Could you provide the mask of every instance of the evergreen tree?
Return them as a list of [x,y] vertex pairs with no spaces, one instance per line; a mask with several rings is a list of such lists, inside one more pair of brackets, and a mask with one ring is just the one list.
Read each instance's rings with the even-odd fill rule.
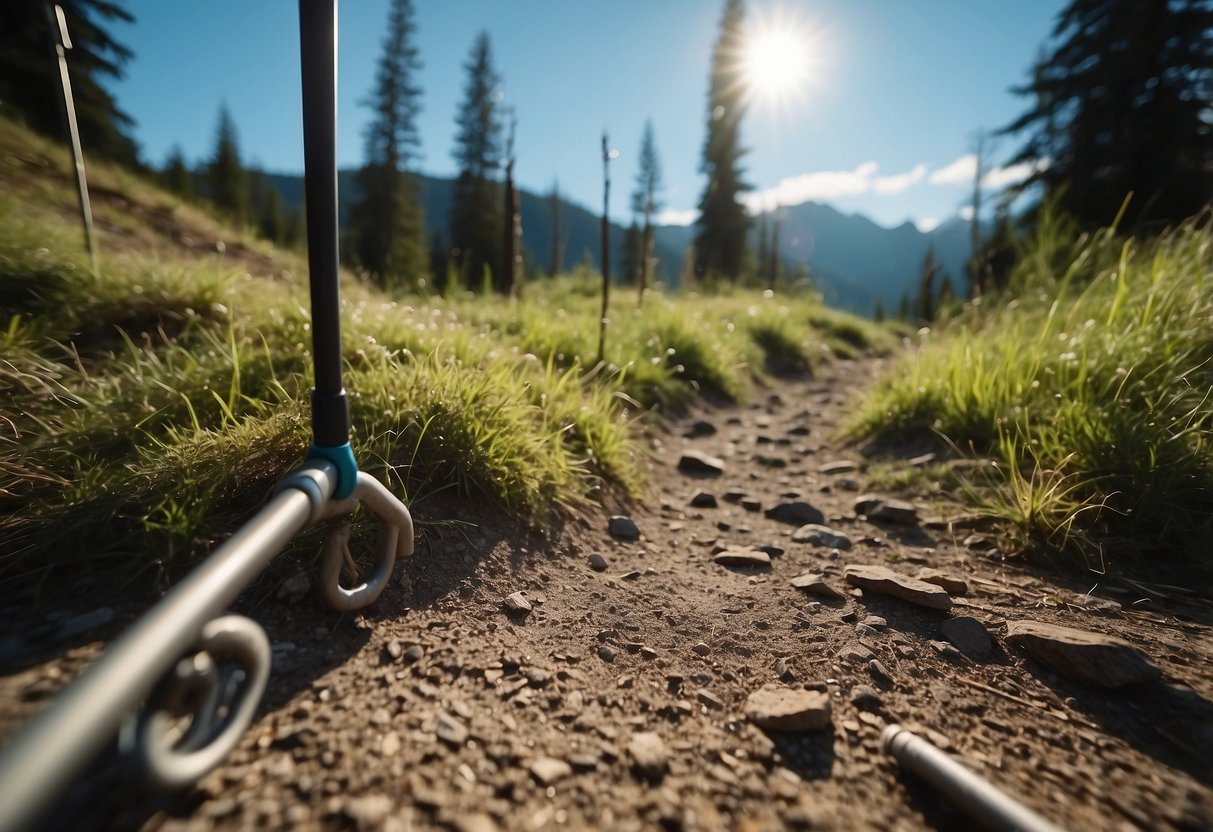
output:
[[1213,4],[1208,0],[1072,0],[1060,14],[1053,31],[1054,48],[1036,63],[1029,83],[1014,91],[1033,100],[1032,106],[1002,132],[1029,131],[1029,138],[1013,162],[1048,162],[1025,184],[1042,183],[1047,197],[1057,197],[1059,207],[1089,226],[1111,223],[1128,193],[1134,193],[1125,218],[1130,224],[1177,221],[1200,211],[1213,193],[1213,33]]
[[285,242],[286,230],[286,218],[282,201],[277,188],[270,184],[266,188],[265,196],[261,204],[258,226],[261,236],[277,245]]
[[419,184],[410,171],[419,154],[420,140],[416,125],[422,93],[415,80],[422,66],[414,43],[416,31],[411,0],[392,0],[372,95],[365,103],[374,113],[365,133],[365,163],[356,176],[361,196],[351,210],[350,228],[355,258],[381,286],[392,287],[419,280],[428,272],[424,211]]
[[634,219],[624,233],[622,247],[620,269],[619,273],[623,283],[641,285],[643,250],[643,232],[638,219]]
[[548,204],[551,221],[551,250],[548,273],[549,277],[554,277],[562,271],[565,251],[565,243],[563,225],[563,205],[559,190],[558,182],[554,182],[548,197]]
[[194,192],[193,177],[187,166],[182,150],[179,145],[174,145],[166,159],[164,167],[161,173],[161,179],[167,189],[172,193],[180,197],[187,199],[192,197]]
[[717,275],[733,281],[739,280],[744,265],[749,218],[738,196],[751,188],[742,180],[740,130],[744,107],[745,86],[742,81],[743,27],[744,9],[742,0],[726,0],[718,38],[713,51],[709,87],[707,133],[701,170],[709,179],[699,203],[699,231],[695,240],[696,270],[699,275]]
[[922,265],[919,285],[915,308],[915,313],[920,322],[924,324],[929,324],[935,319],[937,310],[937,298],[935,286],[935,280],[941,269],[941,265],[935,257],[932,246],[928,246]]
[[225,103],[220,109],[216,135],[215,149],[208,170],[208,186],[210,198],[218,208],[238,224],[243,223],[246,217],[248,202],[248,186],[246,174],[241,162],[235,126]]
[[642,218],[639,246],[639,260],[638,283],[641,300],[649,284],[653,257],[654,215],[661,210],[662,205],[658,196],[662,187],[660,163],[656,148],[651,120],[646,122],[640,150],[635,190],[632,197],[632,212]]
[[464,100],[456,117],[457,133],[453,156],[460,170],[453,186],[449,221],[450,241],[463,284],[473,289],[481,286],[486,268],[493,274],[500,274],[500,209],[499,186],[492,176],[501,163],[501,129],[498,110],[499,75],[493,65],[488,34],[482,31],[474,42],[468,62],[463,66],[468,74]]
[[[96,154],[129,166],[137,165],[138,148],[128,133],[134,122],[122,111],[102,84],[103,78],[122,79],[122,66],[133,56],[129,49],[113,38],[106,27],[113,23],[133,23],[134,17],[116,0],[56,0],[63,12],[72,48],[66,53],[77,121],[85,154]],[[64,141],[64,114],[58,67],[52,53],[52,37],[58,38],[48,18],[45,0],[4,0],[0,5],[0,101],[6,111],[19,113],[31,128]]]

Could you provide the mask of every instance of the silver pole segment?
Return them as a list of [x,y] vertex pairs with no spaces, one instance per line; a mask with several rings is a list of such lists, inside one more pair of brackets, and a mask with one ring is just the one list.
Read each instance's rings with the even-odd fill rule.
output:
[[1061,832],[1060,828],[1009,796],[932,744],[898,725],[888,725],[882,734],[882,745],[885,751],[895,758],[902,768],[921,777],[984,828],[1001,832]]
[[299,472],[320,488],[291,487],[279,492],[265,507],[113,644],[104,655],[18,733],[0,752],[0,832],[13,832],[31,825],[97,752],[116,734],[126,718],[137,710],[163,676],[196,644],[205,626],[225,611],[239,594],[309,521],[320,512],[335,488],[336,471],[333,465],[321,462]]
[[95,277],[99,274],[98,258],[86,174],[66,56],[66,51],[72,48],[63,10],[59,5],[47,3],[46,8],[57,58],[67,126],[70,138],[76,174],[79,202],[86,246],[91,258],[92,270]]

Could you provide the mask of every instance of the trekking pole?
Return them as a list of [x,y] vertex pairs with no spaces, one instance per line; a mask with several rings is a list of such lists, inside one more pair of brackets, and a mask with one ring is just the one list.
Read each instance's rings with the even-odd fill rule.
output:
[[350,589],[341,585],[342,566],[348,561],[348,525],[331,530],[325,544],[320,577],[321,594],[331,607],[347,612],[373,603],[389,581],[396,558],[413,554],[413,525],[408,509],[377,480],[358,470],[349,443],[349,414],[342,383],[338,280],[335,87],[336,0],[300,0],[310,284],[312,302],[315,387],[312,397],[313,444],[302,467],[285,478],[262,509],[118,639],[92,665],[0,749],[0,832],[22,830],[37,822],[86,765],[118,735],[120,750],[139,768],[151,786],[181,788],[204,776],[227,756],[251,722],[267,682],[271,649],[265,631],[249,618],[224,612],[303,527],[353,512],[360,505],[380,521],[375,564],[368,580]]

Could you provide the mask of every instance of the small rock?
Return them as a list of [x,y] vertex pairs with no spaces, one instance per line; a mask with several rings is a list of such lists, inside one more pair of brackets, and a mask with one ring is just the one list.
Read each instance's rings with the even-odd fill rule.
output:
[[703,642],[698,642],[690,649],[697,655],[704,657],[710,654],[711,650],[710,646]]
[[993,645],[986,627],[978,620],[969,616],[961,616],[942,622],[941,627],[941,632],[948,641],[968,657],[975,660],[981,660],[986,658],[991,654]]
[[710,492],[700,491],[695,494],[690,501],[691,506],[697,508],[716,508],[718,504],[716,496]]
[[530,770],[535,779],[543,786],[550,786],[572,774],[572,767],[564,761],[549,757],[540,757],[531,763]]
[[781,657],[775,662],[774,670],[776,677],[781,681],[787,683],[792,683],[797,681],[797,676],[787,663],[786,659]]
[[823,474],[836,474],[849,473],[857,470],[858,466],[855,462],[848,460],[838,460],[825,463],[819,466],[817,472]]
[[869,670],[878,683],[891,686],[894,680],[891,674],[883,663],[876,659],[872,659],[868,664]]
[[885,498],[872,495],[864,495],[856,499],[854,504],[856,513],[865,515],[871,520],[903,525],[915,525],[918,520],[918,510],[913,504],[903,501]]
[[608,568],[609,564],[605,556],[600,552],[594,552],[590,554],[588,561],[590,567],[593,571],[602,572]]
[[692,423],[684,434],[685,437],[692,438],[707,436],[717,434],[717,429],[714,424],[705,420],[697,420]]
[[445,713],[440,712],[435,718],[433,728],[435,734],[439,739],[448,744],[457,747],[462,746],[468,737],[468,730],[464,724],[457,719]]
[[880,616],[874,615],[870,615],[865,617],[862,623],[868,626],[879,630],[887,628],[887,620]]
[[392,799],[386,795],[380,794],[372,794],[351,798],[346,801],[341,813],[354,822],[359,829],[379,829],[392,810],[394,803]]
[[795,531],[792,535],[793,542],[804,543],[826,548],[846,550],[851,548],[852,542],[846,534],[819,524],[806,524]]
[[312,585],[311,577],[305,571],[299,571],[287,579],[280,585],[276,594],[277,598],[293,605],[298,603],[310,592]]
[[683,453],[678,464],[678,470],[687,474],[706,476],[721,476],[725,470],[725,462],[721,459],[699,451],[690,450]]
[[613,662],[615,655],[614,651],[608,645],[600,645],[597,649],[597,654],[604,662]]
[[866,637],[874,637],[880,635],[880,631],[864,623],[860,623],[856,625],[856,632],[859,636]]
[[858,492],[862,484],[857,478],[848,476],[842,476],[834,480],[834,485],[841,490],[851,492]]
[[517,612],[528,613],[533,610],[533,606],[522,591],[518,591],[509,595],[504,599],[503,604],[506,610],[512,612]]
[[381,746],[381,754],[385,757],[392,757],[399,753],[402,747],[402,741],[399,735],[393,731],[389,731],[384,735]]
[[616,539],[630,541],[637,540],[640,536],[640,532],[634,520],[630,517],[622,515],[611,516],[608,523],[608,531],[611,536]]
[[825,519],[822,511],[803,501],[788,501],[779,504],[765,511],[764,516],[777,522],[800,526],[808,524],[823,524]]
[[1113,636],[1033,621],[1008,622],[1007,640],[1026,649],[1028,653],[1066,678],[1108,688],[1118,688],[1129,685],[1154,681],[1160,677],[1160,669],[1127,642]]
[[651,647],[645,646],[640,649],[640,655],[647,660],[654,660],[659,656],[658,652]]
[[943,657],[957,664],[969,665],[973,662],[964,654],[951,644],[945,641],[930,640],[929,643],[933,649]]
[[845,568],[845,576],[848,583],[866,590],[894,597],[932,609],[947,610],[952,606],[951,598],[941,587],[899,574],[880,566],[852,565]]
[[705,689],[698,689],[695,694],[698,701],[708,707],[714,709],[723,709],[725,705],[724,701],[712,691]]
[[967,583],[962,579],[956,578],[934,570],[927,569],[919,572],[918,579],[939,586],[952,595],[966,595],[968,591]]
[[412,664],[420,660],[424,655],[424,648],[418,644],[412,644],[404,650],[401,656],[402,661],[406,664]]
[[791,584],[796,588],[825,597],[835,599],[841,599],[845,597],[842,593],[831,587],[825,582],[824,577],[821,573],[805,573],[791,579]]
[[800,732],[825,730],[832,725],[830,697],[828,692],[801,690],[772,686],[765,686],[751,693],[746,701],[744,710],[748,719],[760,728],[773,731]]
[[664,777],[668,763],[666,747],[660,736],[653,732],[639,732],[632,735],[628,747],[628,751],[631,758],[633,771],[643,779],[654,782],[659,781]]
[[400,659],[403,653],[403,646],[399,640],[393,640],[388,643],[385,649],[390,657],[395,660]]
[[769,568],[771,564],[771,557],[766,552],[756,548],[750,548],[732,547],[714,556],[713,561],[720,565],[730,567],[755,568]]
[[867,515],[876,510],[877,507],[883,503],[883,498],[879,496],[871,494],[865,494],[856,498],[853,503],[853,509],[855,514],[860,515]]
[[750,512],[756,512],[761,511],[762,507],[761,501],[755,498],[745,498],[740,503],[743,509]]
[[852,691],[850,700],[853,705],[861,710],[876,712],[880,710],[883,706],[883,702],[879,694],[870,686],[861,684],[856,686]]

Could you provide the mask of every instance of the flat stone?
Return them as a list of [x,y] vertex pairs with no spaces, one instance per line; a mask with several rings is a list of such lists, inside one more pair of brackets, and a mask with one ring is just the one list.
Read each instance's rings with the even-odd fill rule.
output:
[[967,583],[962,579],[947,575],[935,570],[927,569],[919,572],[917,579],[939,586],[952,595],[966,595],[968,591]]
[[848,460],[835,460],[823,464],[818,467],[817,472],[823,474],[836,474],[849,473],[857,470],[858,466],[855,462]]
[[870,672],[876,681],[884,685],[892,685],[894,680],[891,674],[884,664],[877,659],[873,659],[867,664]]
[[711,653],[711,649],[710,646],[703,642],[698,642],[690,649],[698,656],[705,657]]
[[595,552],[590,555],[588,560],[590,568],[594,571],[599,572],[603,572],[609,567],[609,563],[605,556],[600,552]]
[[440,713],[435,717],[433,729],[437,737],[444,742],[456,747],[462,746],[468,737],[468,730],[464,724],[454,717],[444,713]]
[[850,701],[856,708],[866,711],[879,711],[883,706],[883,701],[877,691],[870,686],[861,684],[856,686],[851,693]]
[[624,515],[617,515],[610,517],[608,525],[608,531],[611,536],[616,539],[631,541],[637,540],[640,535],[639,529],[632,518]]
[[873,520],[904,525],[912,525],[918,523],[918,512],[916,507],[910,503],[873,494],[864,494],[855,499],[853,507],[856,514],[867,516],[869,520]]
[[710,492],[700,491],[693,496],[690,501],[691,506],[697,508],[716,508],[718,504],[716,496]]
[[684,434],[685,437],[692,438],[713,435],[718,432],[716,426],[711,422],[704,420],[697,420],[692,422],[688,429]]
[[550,786],[572,774],[572,767],[564,761],[545,756],[537,759],[530,764],[530,771],[537,781],[544,786]]
[[921,606],[941,610],[949,610],[952,605],[951,599],[947,592],[940,587],[906,576],[901,575],[881,566],[852,565],[845,568],[845,576],[848,583],[866,590],[895,597]]
[[524,592],[520,591],[511,594],[504,599],[503,604],[506,609],[511,612],[524,612],[528,613],[533,610],[533,606],[525,596]]
[[765,686],[749,694],[744,709],[747,718],[761,729],[788,732],[806,732],[824,730],[832,726],[832,720],[830,696],[828,692],[803,690],[773,686]]
[[718,710],[725,708],[725,702],[716,694],[709,690],[701,688],[695,691],[696,698],[699,702],[709,708]]
[[660,736],[653,732],[639,732],[632,735],[628,747],[628,752],[632,762],[632,769],[641,778],[650,781],[659,781],[664,777],[668,763],[668,753],[665,745]]
[[751,568],[770,568],[772,559],[768,553],[756,548],[746,548],[734,547],[721,552],[713,557],[713,561],[721,566]]
[[984,624],[973,617],[967,616],[960,616],[943,622],[940,629],[943,636],[960,651],[970,658],[976,660],[983,660],[991,655],[994,645]]
[[823,525],[811,523],[800,527],[792,534],[792,541],[799,543],[808,543],[812,545],[827,548],[836,548],[842,550],[847,550],[851,548],[852,542],[846,534]]
[[699,451],[690,450],[683,453],[678,464],[678,470],[687,474],[706,476],[721,476],[725,470],[725,464],[722,459]]
[[1113,636],[1033,621],[1008,622],[1007,640],[1022,647],[1032,656],[1066,678],[1108,688],[1118,688],[1130,685],[1154,681],[1160,677],[1160,669],[1127,642]]
[[824,577],[821,573],[805,573],[791,579],[791,584],[796,588],[825,597],[835,599],[844,599],[843,594],[826,583]]
[[823,524],[825,519],[822,512],[805,501],[787,501],[779,504],[765,511],[764,516],[777,522],[800,526],[808,524]]
[[613,649],[606,645],[599,645],[597,648],[597,654],[604,662],[613,662],[615,655]]

